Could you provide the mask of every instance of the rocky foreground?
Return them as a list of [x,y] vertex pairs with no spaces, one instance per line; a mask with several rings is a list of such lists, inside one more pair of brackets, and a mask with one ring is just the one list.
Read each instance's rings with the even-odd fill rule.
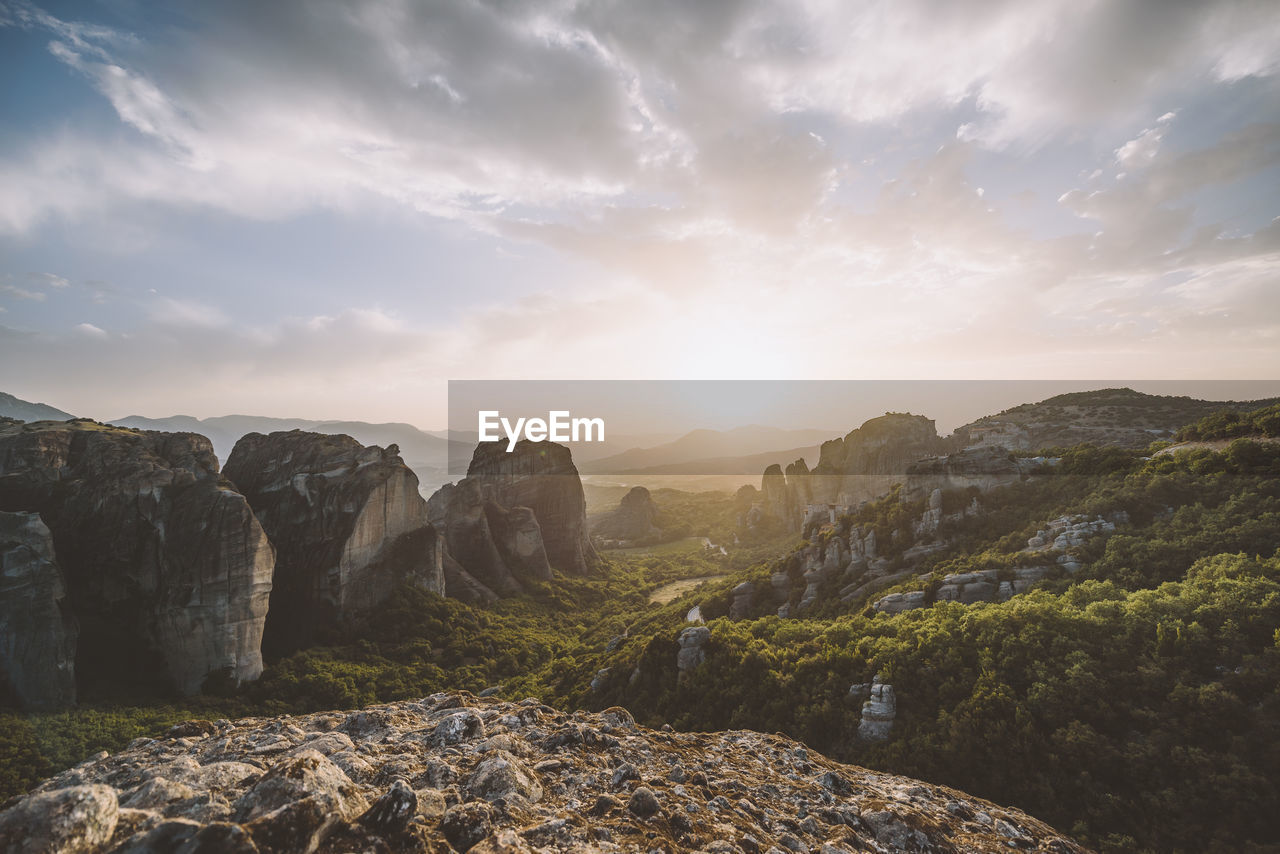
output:
[[51,779],[0,812],[0,849],[9,852],[533,852],[907,852],[1085,851],[1038,820],[952,790],[836,763],[786,738],[750,732],[680,733],[639,728],[624,709],[567,715],[531,699],[512,704],[461,694],[446,694],[358,711],[178,724],[163,739],[138,739],[117,755],[103,753]]

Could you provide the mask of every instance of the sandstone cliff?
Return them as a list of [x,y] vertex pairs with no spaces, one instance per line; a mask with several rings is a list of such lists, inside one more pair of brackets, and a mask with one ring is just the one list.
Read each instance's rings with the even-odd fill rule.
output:
[[426,852],[748,852],[1000,852],[1014,850],[1079,854],[1085,850],[1030,816],[952,790],[834,762],[785,737],[751,732],[680,733],[642,728],[621,708],[567,715],[531,699],[509,704],[458,694],[438,694],[424,699],[350,712],[179,724],[164,739],[139,739],[114,757],[102,754],[52,779],[0,813],[0,849],[56,852],[216,851],[249,854],[369,851]]
[[285,654],[314,642],[326,629],[367,612],[385,600],[397,586],[407,581],[437,594],[444,594],[442,550],[436,530],[429,522],[426,502],[419,493],[417,477],[400,459],[397,447],[366,447],[348,436],[293,431],[269,434],[249,433],[237,442],[227,462],[225,474],[241,489],[276,550],[276,566],[264,643],[268,655]]
[[0,689],[7,689],[23,708],[49,709],[74,705],[76,695],[74,675],[76,623],[63,608],[66,594],[62,573],[56,562],[51,532],[36,513],[0,513]]
[[[132,431],[79,420],[8,426],[0,430],[0,510],[37,512],[49,530],[66,586],[66,604],[80,625],[76,678],[111,682],[124,671],[150,672],[153,668],[184,695],[198,692],[208,677],[215,674],[239,681],[255,679],[262,671],[260,645],[275,556],[247,501],[219,475],[217,460],[207,439],[190,433],[168,434]],[[71,642],[50,618],[41,645],[57,647]]]

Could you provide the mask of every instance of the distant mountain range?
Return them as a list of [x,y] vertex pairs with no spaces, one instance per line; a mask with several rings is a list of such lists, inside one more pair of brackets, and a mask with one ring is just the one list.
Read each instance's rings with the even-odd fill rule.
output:
[[75,416],[51,406],[41,403],[33,403],[18,398],[10,394],[0,392],[0,417],[5,417],[27,422],[48,420],[61,421],[70,420]]

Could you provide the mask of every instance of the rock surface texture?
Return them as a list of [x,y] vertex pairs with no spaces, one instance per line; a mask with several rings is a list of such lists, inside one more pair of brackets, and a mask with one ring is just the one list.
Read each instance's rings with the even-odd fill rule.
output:
[[312,643],[324,628],[358,616],[384,601],[402,583],[408,582],[440,595],[444,592],[442,553],[437,532],[428,519],[427,504],[419,493],[417,476],[402,462],[396,446],[365,446],[348,436],[294,431],[267,434],[249,433],[236,442],[224,472],[244,494],[276,550],[276,569],[264,642],[269,654],[284,654]]
[[[131,669],[150,672],[184,694],[197,693],[212,674],[238,681],[255,679],[262,671],[260,645],[271,586],[274,552],[247,501],[221,476],[209,440],[196,434],[143,432],[78,420],[8,425],[0,429],[0,511],[35,512],[48,527],[66,588],[65,604],[80,625],[76,678],[112,678],[126,661]],[[42,621],[43,637],[31,643],[50,650],[68,644],[64,623],[51,618]],[[57,668],[63,652],[43,659]]]
[[50,709],[73,705],[76,697],[74,672],[77,626],[64,607],[66,594],[62,573],[56,562],[51,532],[36,513],[0,513],[0,682],[10,690],[25,709]]
[[531,699],[509,704],[458,694],[438,694],[422,700],[366,709],[181,728],[159,740],[139,739],[115,756],[100,755],[46,782],[0,814],[0,849],[17,851],[422,852],[825,852],[1081,852],[1085,851],[1035,818],[942,787],[835,763],[786,738],[749,732],[679,733],[643,729],[622,709],[567,715]]

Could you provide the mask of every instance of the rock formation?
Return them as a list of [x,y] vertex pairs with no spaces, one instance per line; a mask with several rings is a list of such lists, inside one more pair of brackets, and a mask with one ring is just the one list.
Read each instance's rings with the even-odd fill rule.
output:
[[635,486],[623,497],[616,509],[597,515],[589,520],[591,535],[598,540],[610,541],[621,546],[646,544],[658,541],[662,535],[657,508],[648,489],[642,486]]
[[468,470],[468,477],[481,477],[492,500],[504,507],[529,507],[541,528],[546,557],[553,568],[570,575],[583,575],[599,562],[587,532],[584,494],[580,478],[568,448],[552,442],[517,442],[514,452],[508,453],[505,442],[479,443]]
[[[137,740],[116,756],[100,755],[44,783],[0,815],[0,849],[17,850],[29,838],[47,852],[199,851],[320,854],[354,851],[467,852],[474,854],[610,851],[1029,851],[1084,854],[1086,850],[1030,816],[943,787],[836,763],[784,737],[751,732],[681,733],[644,729],[622,708],[568,715],[530,699],[515,704],[479,699],[466,694],[437,694],[425,699],[347,712],[178,726],[167,738]],[[380,802],[410,803],[410,793],[417,811],[402,823],[374,820]]]
[[896,697],[892,685],[885,683],[878,674],[868,688],[868,696],[862,708],[861,717],[858,728],[858,739],[868,742],[882,742],[888,740],[896,715]]
[[432,495],[428,503],[429,517],[441,532],[446,546],[445,567],[447,595],[467,601],[481,601],[518,593],[525,589],[522,580],[546,580],[552,577],[541,535],[541,528],[532,510],[526,507],[505,508],[488,497],[484,479],[466,478],[458,483],[446,485]]
[[[76,671],[79,682],[156,674],[183,694],[195,694],[212,674],[236,681],[256,679],[262,668],[260,645],[274,565],[273,549],[246,501],[220,473],[209,440],[195,434],[142,432],[76,420],[15,425],[0,429],[0,511],[36,511],[49,530],[66,587],[65,603],[80,625]],[[36,644],[54,648],[66,642],[65,629],[48,619],[44,625],[53,633]]]
[[430,520],[442,533],[445,545],[444,565],[447,595],[467,601],[485,601],[523,591],[528,582],[551,580],[553,568],[571,574],[583,574],[599,560],[588,537],[583,488],[568,449],[555,443],[521,441],[510,455],[505,452],[506,443],[480,443],[474,453],[467,477],[434,493],[427,504]]
[[677,668],[680,673],[684,673],[701,665],[706,659],[705,645],[709,642],[711,634],[709,627],[699,625],[683,629],[680,634],[678,640],[680,648],[677,654]]
[[61,571],[56,562],[51,532],[36,513],[0,513],[0,690],[7,689],[24,709],[52,709],[73,705],[75,701],[74,667],[77,625],[64,609],[65,587]]
[[833,517],[854,509],[859,503],[885,494],[896,484],[906,480],[909,466],[919,460],[951,450],[957,441],[938,437],[933,421],[923,416],[899,413],[889,413],[868,421],[845,436],[823,443],[817,465],[811,471],[802,458],[783,468],[777,465],[767,467],[762,479],[762,498],[748,517],[757,519],[764,516],[782,520],[790,531],[800,531],[811,523],[833,521]]
[[429,522],[426,502],[419,493],[417,476],[401,461],[397,447],[363,446],[350,436],[293,431],[269,434],[249,433],[236,442],[224,472],[241,489],[276,550],[276,567],[264,644],[269,655],[285,654],[314,642],[325,629],[367,613],[406,581],[436,594],[444,594],[442,551],[436,529]]

